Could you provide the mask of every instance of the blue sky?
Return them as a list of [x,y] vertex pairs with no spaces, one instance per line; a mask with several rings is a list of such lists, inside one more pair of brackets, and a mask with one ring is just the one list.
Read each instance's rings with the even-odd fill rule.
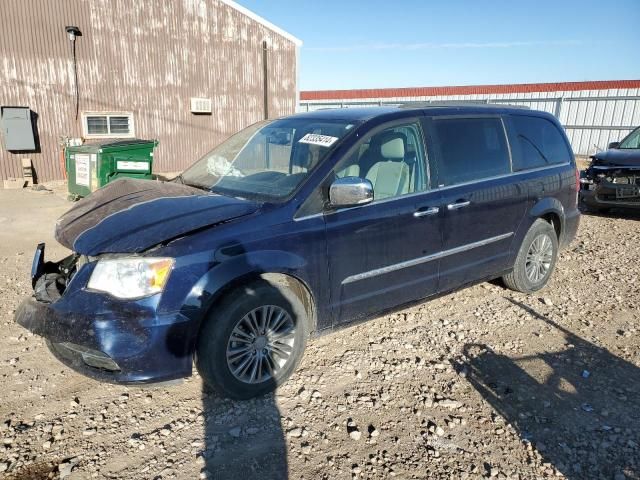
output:
[[640,0],[523,1],[445,0],[372,0],[366,1],[344,0],[236,0],[241,4],[302,40],[300,84],[302,90],[519,83],[566,81],[640,79]]

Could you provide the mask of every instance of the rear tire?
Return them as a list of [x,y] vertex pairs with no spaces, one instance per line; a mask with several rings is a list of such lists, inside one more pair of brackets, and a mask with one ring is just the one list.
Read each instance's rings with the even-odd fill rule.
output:
[[247,399],[265,394],[274,390],[289,378],[302,358],[308,334],[308,317],[300,299],[288,288],[262,280],[253,282],[230,293],[209,313],[198,339],[195,359],[197,368],[207,387],[227,397],[238,399]]
[[552,225],[543,219],[537,219],[526,234],[520,248],[512,271],[503,277],[504,284],[512,290],[524,293],[531,293],[539,290],[546,286],[554,270],[558,253],[558,240],[557,235]]

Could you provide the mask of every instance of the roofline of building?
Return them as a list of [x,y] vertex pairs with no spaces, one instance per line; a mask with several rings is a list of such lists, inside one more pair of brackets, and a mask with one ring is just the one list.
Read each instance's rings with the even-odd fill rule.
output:
[[291,41],[298,47],[302,46],[303,41],[289,33],[248,9],[231,0],[219,0],[223,3],[245,15],[269,29]]
[[307,91],[301,91],[301,100],[329,100],[406,97],[425,97],[434,96],[457,95],[501,94],[543,92],[593,90],[640,88],[640,80],[611,80],[609,81],[594,81],[520,84],[454,86],[423,87],[339,90]]

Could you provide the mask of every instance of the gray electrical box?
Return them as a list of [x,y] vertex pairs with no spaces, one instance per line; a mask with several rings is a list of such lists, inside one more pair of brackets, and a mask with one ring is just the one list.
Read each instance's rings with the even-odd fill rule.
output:
[[27,107],[2,107],[0,121],[6,150],[23,150],[27,151],[36,149],[33,126],[31,118],[31,110]]

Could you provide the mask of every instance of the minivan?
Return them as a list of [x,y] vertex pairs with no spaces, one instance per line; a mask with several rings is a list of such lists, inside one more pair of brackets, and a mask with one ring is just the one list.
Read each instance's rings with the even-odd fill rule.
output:
[[31,273],[35,293],[16,310],[16,322],[46,339],[52,354],[71,368],[102,381],[129,384],[159,383],[190,376],[194,362],[206,385],[225,396],[242,400],[269,392],[285,381],[301,361],[307,338],[476,283],[501,277],[506,287],[529,294],[547,285],[560,251],[575,237],[579,221],[577,205],[578,178],[573,153],[560,124],[551,114],[516,107],[471,105],[410,106],[320,110],[257,123],[226,140],[173,180],[165,182],[133,179],[119,179],[78,202],[56,224],[56,240],[73,252],[58,262],[45,261],[44,243],[37,246]]

